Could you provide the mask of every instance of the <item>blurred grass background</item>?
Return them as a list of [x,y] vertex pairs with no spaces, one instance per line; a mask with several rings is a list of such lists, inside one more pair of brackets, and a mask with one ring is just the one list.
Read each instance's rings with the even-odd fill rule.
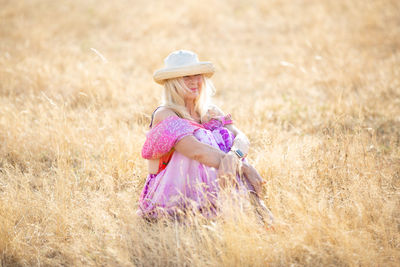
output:
[[[175,266],[305,266],[327,265],[352,266],[396,266],[400,260],[400,197],[400,2],[393,0],[355,1],[280,0],[162,1],[126,0],[104,1],[0,0],[0,264],[4,266],[21,265],[56,265]],[[197,217],[190,227],[169,223],[146,225],[135,216],[137,201],[147,173],[147,167],[140,155],[151,113],[159,104],[161,87],[152,81],[152,73],[163,66],[163,59],[173,50],[186,49],[195,51],[201,60],[213,62],[217,70],[213,78],[217,91],[213,101],[233,117],[237,126],[248,135],[252,143],[249,159],[267,180],[265,199],[277,219],[276,232],[264,231],[247,212],[234,205],[228,206],[225,218],[210,223]]]

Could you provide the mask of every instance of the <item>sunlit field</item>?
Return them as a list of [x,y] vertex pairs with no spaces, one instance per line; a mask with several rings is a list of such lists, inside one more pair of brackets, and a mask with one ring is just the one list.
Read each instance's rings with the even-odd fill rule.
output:
[[[47,0],[0,0],[0,266],[318,266],[399,266],[400,255],[400,2],[396,0],[369,1],[273,0],[170,1],[120,0],[55,1]],[[252,144],[248,158],[267,181],[263,198],[275,216],[274,230],[265,228],[249,210],[232,202],[225,205],[221,216],[211,222],[195,215],[188,223],[164,222],[148,224],[136,216],[138,199],[147,175],[147,164],[140,154],[152,111],[159,105],[162,88],[152,80],[153,72],[163,66],[163,60],[172,50],[187,49],[197,52],[201,61],[213,61],[217,71],[212,79],[216,88],[214,103],[232,116],[237,127],[247,134]]]

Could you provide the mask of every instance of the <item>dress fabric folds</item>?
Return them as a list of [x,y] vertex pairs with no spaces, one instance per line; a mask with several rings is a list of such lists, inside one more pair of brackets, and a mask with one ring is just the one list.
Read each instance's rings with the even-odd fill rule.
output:
[[[180,213],[191,210],[195,211],[199,211],[210,218],[216,214],[218,207],[218,193],[219,189],[217,181],[217,170],[200,163],[185,156],[173,150],[173,146],[185,136],[192,135],[201,142],[227,152],[231,149],[235,135],[223,126],[232,123],[229,115],[215,118],[202,125],[188,120],[176,117],[169,117],[164,120],[155,126],[147,133],[145,143],[142,150],[142,157],[146,159],[158,159],[169,153],[173,152],[167,163],[161,168],[157,174],[149,174],[147,178],[139,200],[138,214],[143,217],[155,219],[165,215],[171,216],[175,216]],[[239,190],[248,188],[248,184],[242,182],[238,176],[238,183]]]

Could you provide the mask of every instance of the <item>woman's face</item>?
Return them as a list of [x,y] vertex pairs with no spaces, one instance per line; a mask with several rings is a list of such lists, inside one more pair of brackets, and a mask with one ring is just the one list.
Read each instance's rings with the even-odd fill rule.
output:
[[184,82],[187,88],[189,88],[190,91],[185,95],[185,99],[195,99],[200,93],[202,86],[203,79],[201,74],[197,74],[197,75],[184,76],[183,79]]

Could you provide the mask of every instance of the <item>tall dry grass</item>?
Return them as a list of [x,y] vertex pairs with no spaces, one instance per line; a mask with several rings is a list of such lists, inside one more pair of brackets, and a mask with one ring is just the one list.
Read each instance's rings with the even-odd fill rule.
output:
[[[237,1],[129,1],[51,1],[47,0],[13,1],[1,0],[0,8],[0,265],[65,265],[166,266],[170,265],[213,266],[285,266],[289,265],[394,266],[400,262],[399,206],[400,170],[400,3],[395,0],[369,1],[298,1]],[[152,72],[162,66],[162,60],[169,52],[181,48],[195,50],[202,60],[214,61],[217,71],[213,79],[217,89],[214,102],[232,114],[236,123],[252,140],[250,160],[268,181],[266,201],[276,217],[276,231],[265,231],[248,211],[234,205],[227,205],[224,217],[212,222],[197,217],[187,226],[168,222],[148,225],[135,216],[138,197],[146,176],[146,165],[140,154],[151,111],[157,106],[161,89],[152,80]]]

